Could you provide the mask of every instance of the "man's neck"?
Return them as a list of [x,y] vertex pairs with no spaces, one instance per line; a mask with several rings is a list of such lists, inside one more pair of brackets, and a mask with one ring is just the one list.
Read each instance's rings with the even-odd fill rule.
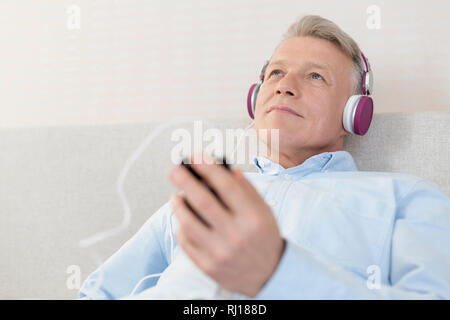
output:
[[301,164],[309,158],[319,153],[305,153],[292,155],[290,154],[284,154],[280,153],[279,152],[278,157],[276,157],[270,153],[269,158],[271,161],[279,164],[285,169],[297,166]]
[[272,162],[277,163],[286,169],[297,166],[303,163],[311,157],[324,152],[332,152],[339,151],[343,150],[342,146],[339,147],[329,148],[311,150],[309,149],[298,149],[294,151],[284,152],[281,149],[277,154],[273,154],[269,147],[268,153],[268,157]]

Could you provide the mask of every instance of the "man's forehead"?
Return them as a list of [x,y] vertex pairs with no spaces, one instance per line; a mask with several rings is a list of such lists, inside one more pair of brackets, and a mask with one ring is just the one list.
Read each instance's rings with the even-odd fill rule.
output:
[[291,61],[287,59],[281,59],[275,58],[277,59],[274,59],[269,62],[269,66],[272,65],[279,65],[283,66],[298,65],[304,67],[312,67],[329,71],[331,70],[330,64],[321,62],[309,60],[305,60]]
[[330,72],[336,74],[341,73],[351,65],[351,59],[339,48],[334,44],[326,40],[313,37],[295,37],[283,41],[276,49],[271,57],[268,65],[280,65],[305,68],[316,67]]

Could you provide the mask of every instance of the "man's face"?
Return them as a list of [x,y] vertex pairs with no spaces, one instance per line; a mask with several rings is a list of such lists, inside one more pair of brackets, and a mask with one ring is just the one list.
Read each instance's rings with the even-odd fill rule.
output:
[[[347,133],[343,127],[342,116],[346,101],[351,94],[352,61],[343,51],[333,44],[325,40],[309,37],[296,37],[284,41],[277,49],[273,55],[265,71],[265,77],[257,98],[255,113],[255,129],[279,129],[279,144],[281,152],[291,152],[290,150],[303,150],[313,153],[341,150],[343,138]],[[289,107],[295,114],[283,110],[271,109],[275,105]]]

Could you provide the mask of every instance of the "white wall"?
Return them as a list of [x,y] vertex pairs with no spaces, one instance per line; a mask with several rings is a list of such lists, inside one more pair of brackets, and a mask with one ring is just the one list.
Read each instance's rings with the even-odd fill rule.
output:
[[[282,34],[293,21],[305,14],[318,14],[335,22],[355,39],[371,61],[375,77],[374,95],[376,112],[408,112],[434,110],[450,110],[450,96],[448,92],[450,72],[450,43],[448,39],[450,3],[444,0],[376,1],[354,0],[336,1],[332,0],[310,1],[288,0],[229,0],[225,1],[177,0],[158,1],[118,0],[60,0],[56,1],[34,0],[12,1],[1,0],[0,41],[0,127],[94,124],[172,119],[183,116],[213,117],[218,115],[237,116],[246,114],[245,103],[248,88],[257,78],[263,63],[271,54]],[[366,11],[374,5],[379,8],[380,28],[372,29],[375,13]],[[73,6],[80,9],[80,24],[77,30],[77,16]]]

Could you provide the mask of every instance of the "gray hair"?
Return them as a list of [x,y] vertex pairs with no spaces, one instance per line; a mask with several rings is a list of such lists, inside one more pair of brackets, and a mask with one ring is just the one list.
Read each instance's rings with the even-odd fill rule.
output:
[[[361,56],[361,51],[358,45],[348,34],[341,30],[339,26],[329,20],[316,15],[308,15],[293,23],[288,29],[283,36],[281,43],[288,39],[296,37],[304,37],[308,36],[326,40],[338,46],[352,60],[354,69],[352,82],[353,84],[352,95],[356,94],[357,95],[363,94],[362,79],[364,68],[363,62]],[[369,63],[366,56],[365,57],[368,65]]]

